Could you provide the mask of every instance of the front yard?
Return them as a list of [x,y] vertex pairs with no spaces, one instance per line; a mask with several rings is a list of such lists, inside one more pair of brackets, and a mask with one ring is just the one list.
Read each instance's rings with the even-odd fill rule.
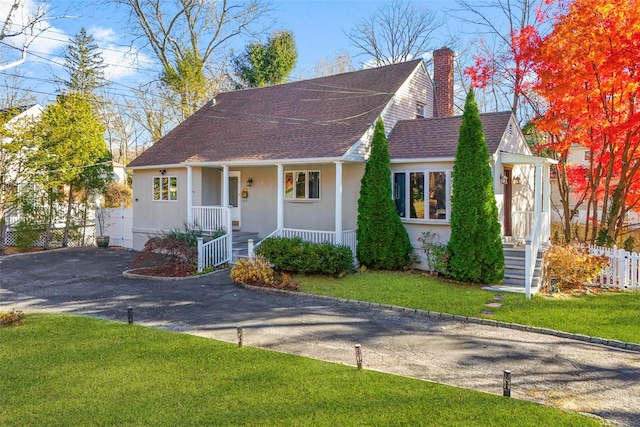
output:
[[180,425],[253,426],[303,426],[384,425],[459,426],[477,425],[494,426],[596,426],[602,423],[588,417],[524,401],[392,375],[254,348],[236,345],[189,335],[83,317],[62,315],[28,315],[23,326],[0,328],[0,337],[4,351],[0,352],[0,406],[0,424],[10,426],[79,425],[176,426]]
[[[533,326],[621,341],[640,343],[640,292],[607,292],[575,296],[563,295],[549,296],[539,294],[528,300],[521,294],[500,293],[504,300],[494,300],[495,293],[479,289],[480,285],[463,284],[442,280],[430,275],[387,272],[361,272],[338,279],[325,276],[295,276],[300,283],[300,291],[304,292],[379,303],[473,317],[487,317],[494,320]],[[492,309],[485,304],[498,302],[503,306]],[[481,313],[490,311],[495,314],[488,316]]]

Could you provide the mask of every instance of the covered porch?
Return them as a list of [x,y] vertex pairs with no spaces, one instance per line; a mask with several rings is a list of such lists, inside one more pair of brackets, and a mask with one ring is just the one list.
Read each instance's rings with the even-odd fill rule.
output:
[[[222,237],[203,244],[199,248],[199,269],[215,266],[234,261],[234,254],[244,250],[250,254],[252,249],[258,242],[234,242],[234,234],[254,233],[260,241],[267,237],[298,237],[304,240],[317,243],[327,242],[336,245],[347,245],[355,253],[356,246],[355,229],[357,197],[353,197],[354,191],[359,192],[359,171],[364,167],[353,162],[333,159],[306,163],[284,162],[265,164],[185,164],[187,171],[187,222],[190,227],[199,228],[206,234],[213,234],[220,229],[227,233]],[[205,204],[207,186],[213,185],[219,192],[219,203]],[[290,194],[292,184],[298,184],[298,194]],[[202,176],[217,175],[207,183]],[[355,191],[352,184],[356,175],[358,187]],[[349,164],[345,178],[345,163]],[[292,176],[296,181],[291,184]]]
[[[498,178],[502,187],[502,208],[503,240],[507,243],[524,244],[524,266],[517,268],[522,270],[522,277],[508,277],[511,260],[505,257],[506,268],[505,281],[514,278],[516,282],[523,282],[525,295],[529,297],[538,290],[540,257],[545,248],[550,242],[551,203],[550,167],[558,162],[553,159],[513,153],[499,152],[496,170],[502,171]],[[518,197],[527,199],[532,192],[533,202],[531,210],[531,200],[524,200],[527,204],[519,203]],[[531,191],[518,193],[516,186],[528,187]]]

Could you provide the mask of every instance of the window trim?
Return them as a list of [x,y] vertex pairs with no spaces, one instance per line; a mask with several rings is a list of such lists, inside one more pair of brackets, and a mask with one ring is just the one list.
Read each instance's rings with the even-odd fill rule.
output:
[[[178,202],[178,180],[177,176],[166,176],[153,176],[152,183],[152,200],[155,202]],[[156,194],[156,180],[160,181],[159,182],[158,191]],[[163,180],[166,180],[166,195],[165,193],[165,189],[163,185]],[[175,184],[173,186],[174,190],[173,191],[171,181],[175,181]]]
[[[283,195],[284,201],[291,202],[300,202],[319,201],[322,199],[321,184],[321,171],[316,169],[310,169],[306,170],[287,170],[283,172],[284,178],[284,193]],[[304,185],[305,191],[304,197],[297,197],[296,190],[296,177],[301,173],[303,173],[305,177]],[[318,186],[317,190],[318,196],[316,197],[309,197],[310,189],[310,174],[312,174],[317,172]],[[287,197],[287,174],[292,174],[292,197]]]
[[[395,184],[395,178],[396,174],[405,174],[404,183],[404,216],[399,216],[402,222],[411,223],[420,223],[449,224],[451,216],[452,170],[445,168],[410,168],[412,169],[393,170],[391,178],[393,191],[392,196],[395,204],[398,199],[396,196],[398,190]],[[433,218],[428,218],[429,213],[428,206],[425,210],[425,218],[413,218],[410,216],[411,194],[411,181],[410,176],[415,173],[422,173],[424,181],[424,194],[430,193],[429,182],[430,173],[445,173],[445,217],[441,219]]]

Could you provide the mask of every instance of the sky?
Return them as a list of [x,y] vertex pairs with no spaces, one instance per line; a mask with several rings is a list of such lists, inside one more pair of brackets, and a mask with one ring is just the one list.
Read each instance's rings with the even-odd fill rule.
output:
[[[47,30],[32,43],[25,63],[20,69],[20,73],[40,100],[52,100],[55,96],[55,88],[50,84],[54,75],[61,75],[62,56],[69,39],[83,27],[93,36],[101,50],[106,66],[105,72],[107,79],[120,83],[122,87],[133,86],[148,73],[157,73],[157,68],[151,69],[152,59],[129,49],[130,37],[125,10],[116,8],[106,2],[75,0],[44,0],[53,19],[49,20]],[[329,0],[315,1],[293,0],[272,0],[273,11],[271,17],[273,30],[287,29],[293,31],[298,50],[298,63],[292,74],[295,78],[311,77],[314,65],[321,59],[331,59],[343,51],[352,54],[356,52],[345,34],[363,19],[369,17],[385,3],[381,0]],[[415,5],[437,11],[442,19],[446,19],[446,9],[454,6],[453,0],[411,0]],[[447,19],[447,23],[434,37],[433,47],[438,48],[445,44],[450,33],[460,33],[460,23],[452,19]],[[5,12],[14,0],[0,0],[0,19],[4,19]],[[36,0],[24,0],[25,7],[35,10]],[[355,58],[354,64],[357,68],[364,58]],[[7,46],[0,44],[0,52]]]

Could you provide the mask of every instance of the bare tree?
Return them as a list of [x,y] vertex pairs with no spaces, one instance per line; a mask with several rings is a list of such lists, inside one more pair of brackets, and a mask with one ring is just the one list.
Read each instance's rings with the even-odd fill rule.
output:
[[19,58],[12,61],[6,64],[0,64],[0,71],[6,70],[21,65],[25,61],[28,48],[35,39],[44,31],[45,27],[41,25],[44,22],[47,12],[46,4],[44,2],[36,4],[32,10],[28,10],[27,2],[23,0],[14,0],[6,12],[1,12],[0,16],[3,20],[0,30],[0,44],[4,47],[14,48],[20,52]]
[[344,51],[342,51],[333,58],[322,58],[315,63],[313,70],[313,77],[319,77],[333,75],[353,71],[354,69],[352,58]]
[[415,8],[412,3],[405,0],[391,0],[380,8],[371,16],[362,20],[346,35],[359,52],[359,55],[364,55],[373,58],[378,66],[404,62],[419,57],[433,49],[430,45],[432,34],[443,25],[435,12],[424,8]]
[[534,100],[525,98],[519,89],[526,75],[523,65],[514,60],[514,53],[517,48],[512,42],[512,34],[530,25],[539,28],[546,24],[543,18],[551,7],[543,0],[456,0],[457,7],[448,12],[475,30],[478,38],[475,43],[475,68],[482,72],[485,83],[483,87],[476,90],[486,111],[497,111],[509,109],[516,115],[523,124],[531,119],[537,109]]
[[227,1],[191,0],[114,0],[129,9],[131,25],[137,30],[137,34],[151,50],[162,66],[162,81],[179,97],[183,119],[191,114],[209,98],[215,89],[210,81],[223,73],[222,65],[231,53],[228,47],[228,43],[242,35],[255,36],[254,28],[269,9],[259,0],[248,0],[244,3]]

